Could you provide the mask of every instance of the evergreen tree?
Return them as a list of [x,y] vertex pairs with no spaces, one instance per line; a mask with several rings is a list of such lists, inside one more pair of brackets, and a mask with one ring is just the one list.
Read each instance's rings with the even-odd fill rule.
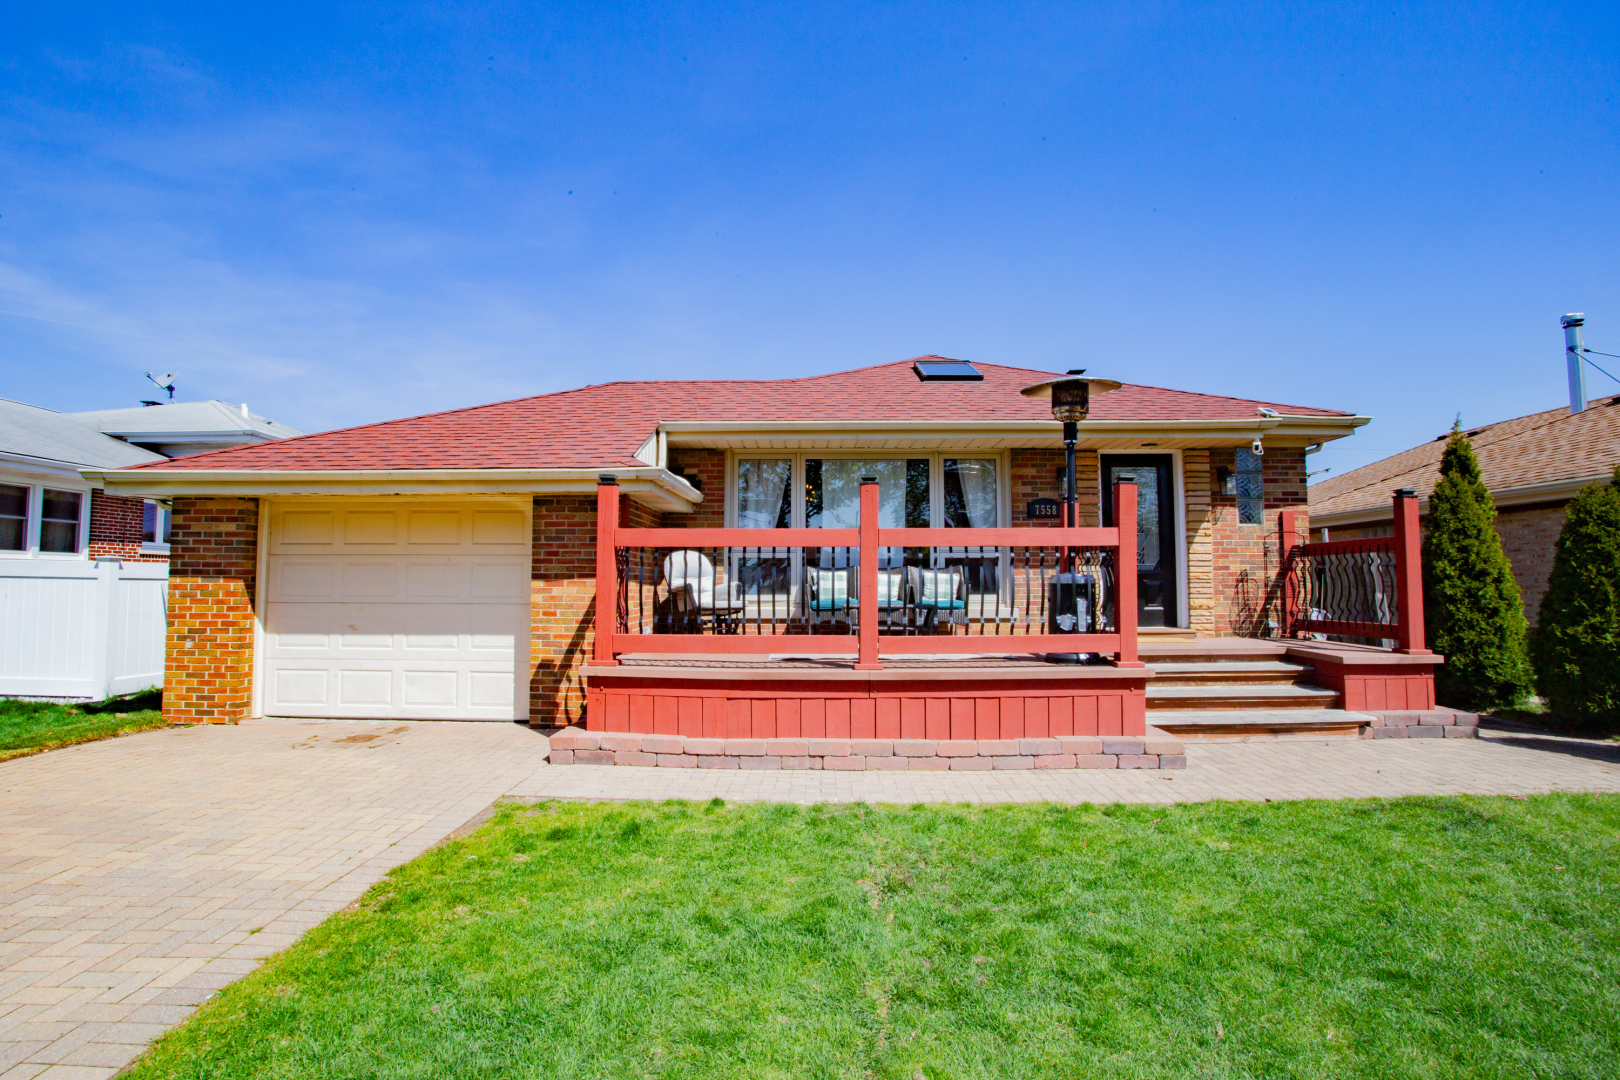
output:
[[1590,726],[1620,724],[1620,466],[1616,466],[1613,486],[1594,482],[1581,490],[1568,506],[1566,520],[1557,543],[1554,565],[1531,644],[1538,687],[1557,717]]
[[1520,593],[1494,527],[1495,508],[1468,438],[1455,424],[1440,466],[1441,476],[1431,497],[1422,548],[1425,612],[1428,646],[1446,659],[1436,671],[1436,695],[1446,704],[1472,711],[1518,703],[1529,693],[1532,679],[1526,648],[1527,629]]

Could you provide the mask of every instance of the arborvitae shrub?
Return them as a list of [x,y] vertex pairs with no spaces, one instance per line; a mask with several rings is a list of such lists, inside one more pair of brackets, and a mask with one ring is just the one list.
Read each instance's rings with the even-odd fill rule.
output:
[[1620,727],[1620,466],[1615,467],[1615,485],[1591,484],[1581,490],[1568,506],[1566,520],[1557,543],[1553,569],[1531,641],[1537,685],[1556,718],[1589,727]]
[[1515,704],[1529,694],[1532,678],[1526,647],[1526,625],[1520,592],[1494,527],[1495,510],[1468,438],[1455,426],[1442,457],[1440,478],[1431,497],[1422,548],[1425,612],[1428,646],[1446,659],[1436,671],[1436,693],[1443,704],[1474,711]]

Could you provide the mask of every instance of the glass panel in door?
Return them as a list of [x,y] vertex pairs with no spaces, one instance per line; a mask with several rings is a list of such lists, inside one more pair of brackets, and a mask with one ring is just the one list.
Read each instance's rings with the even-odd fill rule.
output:
[[1136,538],[1139,606],[1139,626],[1166,627],[1177,625],[1177,571],[1173,514],[1174,500],[1172,458],[1168,455],[1103,456],[1103,518],[1105,527],[1113,524],[1113,487],[1118,482],[1131,482],[1137,485],[1137,534]]

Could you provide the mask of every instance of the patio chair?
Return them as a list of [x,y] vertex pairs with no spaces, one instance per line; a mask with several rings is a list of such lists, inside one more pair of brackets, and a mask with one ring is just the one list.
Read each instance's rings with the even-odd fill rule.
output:
[[669,602],[674,621],[685,629],[701,632],[705,627],[716,633],[734,633],[738,630],[745,605],[739,582],[730,581],[718,589],[713,563],[701,552],[681,549],[667,556],[663,565],[663,574],[669,588]]
[[968,603],[967,580],[963,567],[958,565],[938,568],[908,567],[907,571],[914,605],[919,615],[921,628],[936,629],[942,615],[948,623],[957,624],[965,623]]
[[[814,625],[837,620],[841,612],[845,620],[852,620],[861,605],[858,593],[859,567],[837,568],[806,567],[806,606],[810,622]],[[880,617],[892,619],[894,612],[903,612],[907,605],[906,573],[900,569],[878,570],[878,606]]]

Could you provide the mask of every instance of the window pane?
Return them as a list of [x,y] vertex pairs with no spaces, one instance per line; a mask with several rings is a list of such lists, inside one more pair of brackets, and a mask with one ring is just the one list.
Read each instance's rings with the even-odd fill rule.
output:
[[996,484],[996,461],[992,459],[945,459],[944,464],[944,527],[996,528],[999,503]]
[[157,543],[159,510],[156,504],[146,500],[143,504],[143,529],[142,540],[146,543]]
[[788,528],[791,523],[791,481],[792,463],[790,459],[738,460],[737,467],[737,525],[742,528]]
[[1262,469],[1262,458],[1258,455],[1254,454],[1252,450],[1247,448],[1238,448],[1236,452],[1236,471],[1243,473],[1260,473]]
[[1239,523],[1244,524],[1264,524],[1263,500],[1246,498],[1238,500]]
[[830,458],[808,460],[806,472],[807,526],[814,528],[854,528],[858,526],[860,478],[864,475],[877,475],[879,486],[879,525],[886,528],[928,527],[930,500],[927,459],[877,459]]
[[25,531],[29,489],[23,486],[11,485],[0,485],[0,550],[24,550]]
[[43,494],[43,508],[40,547],[41,551],[59,553],[73,553],[78,551],[79,518],[82,498],[80,493],[46,489]]

